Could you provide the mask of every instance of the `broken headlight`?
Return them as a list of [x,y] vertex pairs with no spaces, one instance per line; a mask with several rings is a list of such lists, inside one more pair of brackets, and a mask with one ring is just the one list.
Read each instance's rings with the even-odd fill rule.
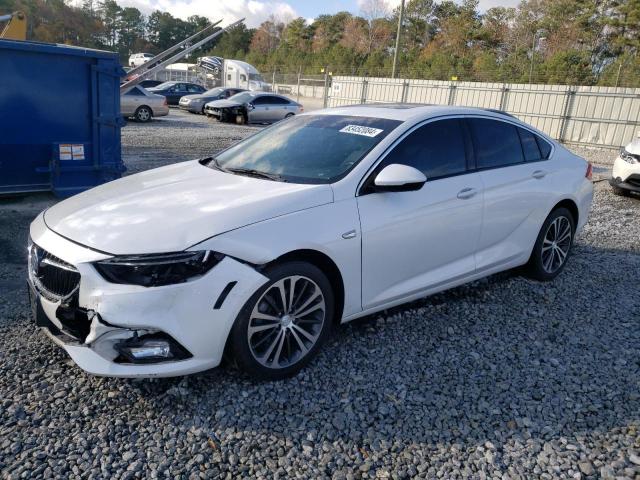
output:
[[624,148],[622,148],[620,152],[620,156],[624,161],[628,163],[633,164],[639,163],[637,154],[636,156],[630,153]]
[[95,268],[106,280],[112,283],[138,285],[148,287],[160,286],[185,282],[195,277],[203,275],[223,259],[223,255],[212,251],[187,251],[171,253],[138,255],[119,256],[94,263]]

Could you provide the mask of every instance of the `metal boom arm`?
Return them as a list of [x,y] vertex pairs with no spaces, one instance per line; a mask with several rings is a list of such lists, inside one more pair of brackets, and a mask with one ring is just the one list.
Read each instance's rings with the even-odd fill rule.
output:
[[[158,64],[154,66],[145,72],[145,75],[150,75],[179,59],[187,55],[192,51],[207,43],[220,35],[229,29],[234,27],[243,22],[245,18],[239,19],[241,20],[236,21],[201,40]],[[143,75],[122,84],[120,87],[121,94],[126,92],[131,88],[139,83],[143,80]]]
[[151,60],[128,71],[126,76],[129,77],[135,75],[144,75],[145,71],[149,70],[157,63],[195,38],[219,24],[222,20],[216,22],[209,25],[205,28],[186,39],[171,47],[152,58]]

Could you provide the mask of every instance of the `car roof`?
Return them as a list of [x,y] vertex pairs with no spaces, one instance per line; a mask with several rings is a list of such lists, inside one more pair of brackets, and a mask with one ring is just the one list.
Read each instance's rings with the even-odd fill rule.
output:
[[390,103],[373,103],[366,104],[336,107],[310,112],[309,114],[337,115],[370,117],[390,119],[404,121],[417,121],[433,117],[448,115],[476,115],[481,114],[487,116],[499,118],[508,118],[519,122],[516,117],[505,112],[493,109],[489,109],[470,107],[424,104]]

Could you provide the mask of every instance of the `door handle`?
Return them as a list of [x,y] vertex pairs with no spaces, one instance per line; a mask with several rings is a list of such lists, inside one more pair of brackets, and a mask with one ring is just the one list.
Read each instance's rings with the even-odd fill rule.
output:
[[471,198],[477,194],[477,190],[474,188],[464,188],[457,194],[457,198],[465,200]]
[[542,170],[537,170],[532,173],[532,177],[537,179],[541,179],[545,177],[547,173],[546,171]]

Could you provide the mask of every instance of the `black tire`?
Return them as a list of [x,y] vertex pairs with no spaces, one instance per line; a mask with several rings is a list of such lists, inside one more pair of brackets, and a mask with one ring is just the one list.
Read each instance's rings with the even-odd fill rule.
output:
[[146,106],[139,106],[134,114],[134,118],[139,122],[144,123],[149,122],[152,118],[153,114],[150,108]]
[[631,193],[627,190],[619,187],[615,185],[611,184],[612,191],[614,195],[624,197],[629,197]]
[[[545,221],[538,235],[530,258],[525,268],[525,274],[530,278],[541,281],[549,281],[555,279],[562,271],[565,267],[570,254],[574,238],[576,225],[573,215],[568,209],[561,207],[551,212]],[[549,243],[553,237],[554,231],[552,225],[557,221],[555,229],[557,239],[562,241]],[[566,230],[565,225],[571,228],[567,239],[564,233]],[[566,247],[565,256],[561,258],[562,253]],[[549,255],[551,255],[551,262],[549,263]],[[547,253],[551,248],[551,254]]]
[[294,116],[294,113],[287,113],[284,118],[286,119],[291,117]]
[[[334,295],[329,281],[323,272],[314,265],[299,261],[293,261],[272,266],[263,273],[271,280],[259,289],[246,303],[238,315],[230,333],[230,353],[238,368],[256,379],[265,380],[278,380],[295,375],[317,354],[329,335],[334,321]],[[293,285],[293,294],[287,294],[290,302],[289,309],[286,315],[282,315],[283,300],[278,300],[280,281],[284,287]],[[254,312],[272,317],[270,320],[256,318]],[[249,336],[249,327],[265,327]],[[294,312],[297,307],[302,317],[288,314]],[[319,290],[321,297],[310,300]],[[309,336],[299,334],[301,327]],[[307,351],[303,353],[300,344],[306,347]],[[304,311],[313,306],[311,313]],[[293,283],[291,277],[298,277]],[[308,337],[315,337],[313,343]],[[287,357],[281,362],[283,354]],[[322,315],[322,324],[318,323]]]

